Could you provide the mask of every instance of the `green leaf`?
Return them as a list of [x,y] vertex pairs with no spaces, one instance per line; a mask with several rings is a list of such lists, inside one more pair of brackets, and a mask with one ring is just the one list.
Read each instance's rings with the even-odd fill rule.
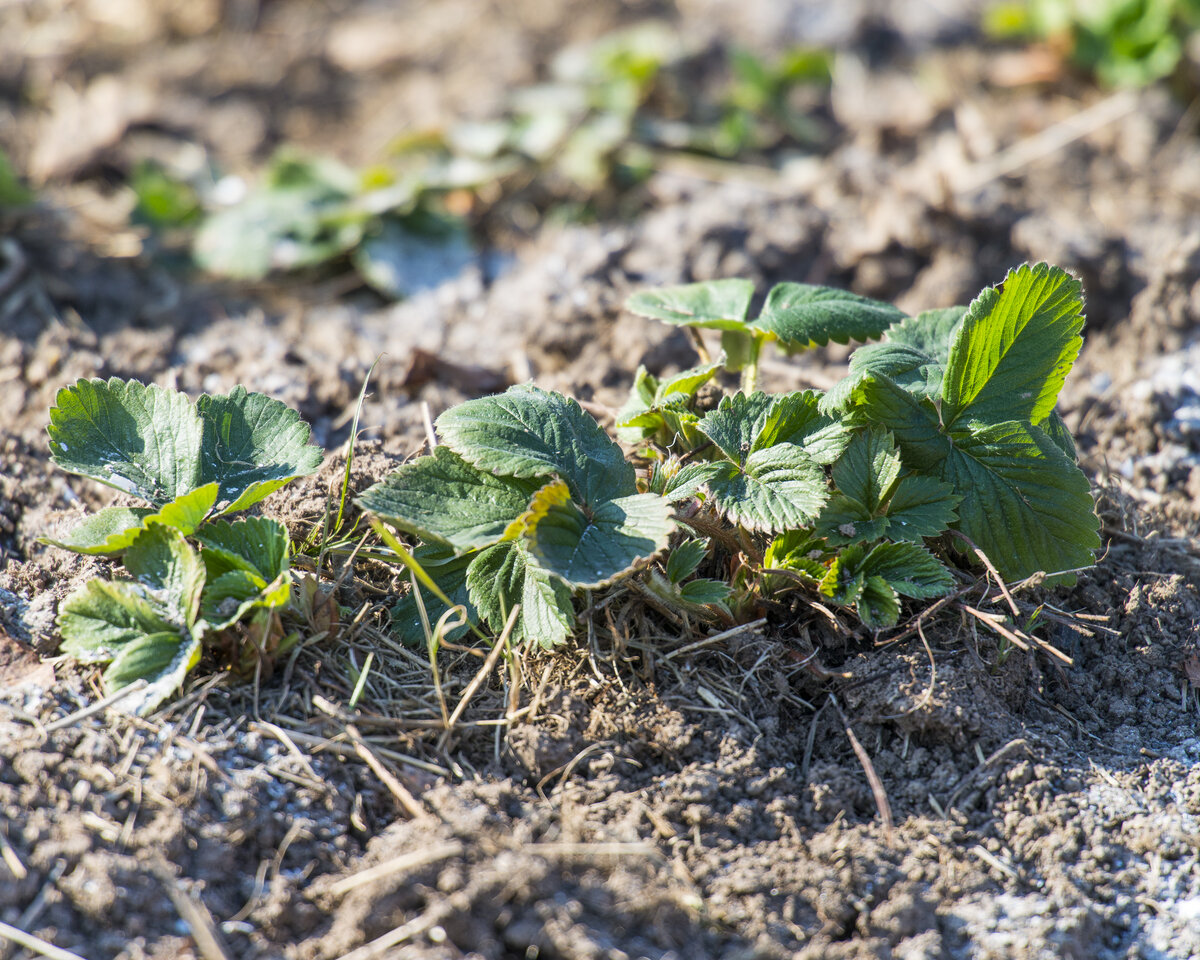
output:
[[857,568],[867,577],[881,577],[899,594],[916,599],[927,599],[944,595],[952,588],[954,581],[947,568],[921,544],[905,542],[891,543],[885,542],[876,545],[864,556]]
[[790,530],[773,539],[764,556],[764,569],[782,569],[795,571],[817,582],[821,581],[827,572],[824,561],[831,555],[826,542],[823,538],[813,536],[810,530]]
[[662,497],[671,503],[678,503],[696,496],[702,487],[721,472],[718,463],[698,461],[684,466],[668,479],[663,489]]
[[469,235],[461,224],[434,231],[414,229],[408,219],[390,216],[383,219],[376,232],[368,235],[352,254],[354,266],[367,283],[385,297],[400,299],[434,288],[458,276],[479,258],[471,244]]
[[928,310],[900,322],[887,331],[886,339],[889,344],[908,347],[928,357],[931,361],[944,367],[947,363],[953,338],[967,311],[967,307],[957,306],[948,308]]
[[829,566],[819,586],[821,592],[839,604],[850,605],[856,602],[863,593],[866,583],[866,575],[861,567],[865,551],[859,544],[848,547],[839,554]]
[[681,587],[680,596],[685,602],[704,605],[722,603],[728,599],[732,592],[730,585],[720,581],[702,578],[687,582]]
[[145,517],[155,515],[153,508],[108,507],[88,516],[60,540],[52,538],[39,538],[40,542],[61,547],[81,554],[115,556],[124,551],[143,528]]
[[868,576],[863,591],[856,604],[856,611],[864,625],[871,629],[877,630],[894,626],[898,621],[900,610],[899,596],[886,579],[880,576]]
[[141,584],[151,591],[154,602],[164,607],[183,625],[190,627],[196,622],[200,597],[205,581],[205,568],[199,556],[187,542],[183,534],[172,528],[155,524],[141,532],[124,555],[124,567]]
[[654,395],[654,402],[659,403],[668,401],[674,397],[694,397],[701,387],[708,383],[716,373],[722,369],[723,365],[720,361],[687,369],[667,378],[658,380]]
[[114,692],[140,679],[145,679],[150,683],[144,690],[125,699],[121,705],[124,710],[140,715],[149,713],[181,687],[188,672],[200,661],[201,643],[195,636],[171,631],[140,636],[123,647],[103,674],[106,690]]
[[828,498],[827,485],[823,469],[798,447],[787,443],[750,453],[741,467],[736,463],[725,461],[709,465],[712,471],[705,481],[715,503],[730,520],[753,530],[781,530],[810,524]]
[[520,542],[511,541],[494,545],[480,552],[467,570],[467,584],[470,596],[482,619],[498,634],[503,628],[514,605],[520,602],[521,610],[510,638],[514,644],[531,641],[546,649],[563,643],[571,634],[574,624],[574,613],[570,590],[562,583],[533,562]]
[[596,588],[604,585],[630,570],[638,560],[651,556],[665,548],[674,526],[669,502],[653,494],[637,494],[603,502],[588,509],[581,508],[572,501],[565,483],[556,480],[536,495],[525,518],[524,542],[532,558],[542,567],[576,588]]
[[1097,519],[1088,480],[1069,457],[1038,427],[1014,421],[951,434],[953,447],[940,469],[941,477],[959,491],[970,491],[959,507],[958,528],[985,552],[1004,578],[1019,579],[1040,571],[1051,573],[1090,565],[1100,544]]
[[156,522],[174,528],[189,536],[200,525],[215,503],[218,485],[212,482],[180,496],[157,511],[141,508],[109,507],[89,516],[71,531],[65,540],[43,538],[41,542],[52,544],[81,554],[116,556],[125,550],[145,527]]
[[708,551],[708,542],[690,537],[671,550],[666,563],[666,572],[669,582],[677,584],[693,574],[707,555]]
[[822,414],[819,409],[821,396],[818,392],[809,390],[773,396],[771,405],[759,431],[752,442],[752,449],[759,449],[782,443],[794,444],[804,450],[808,456],[816,462],[825,465],[833,463],[845,450],[854,435],[852,423]]
[[1040,426],[1055,444],[1074,462],[1078,459],[1076,446],[1073,437],[1059,413],[1055,409]]
[[867,345],[855,350],[850,359],[848,375],[821,398],[820,411],[831,414],[848,409],[856,389],[870,376],[883,376],[909,392],[935,400],[940,398],[945,365],[948,359],[951,340],[966,311],[964,306],[927,311],[902,321],[888,329],[885,343]]
[[863,503],[840,493],[834,493],[818,517],[815,530],[832,545],[842,545],[879,539],[888,531],[889,522],[887,518],[876,514]]
[[843,455],[833,467],[832,473],[836,488],[842,494],[865,506],[870,516],[875,514],[899,477],[902,466],[900,454],[896,451],[892,434],[874,423],[854,438]]
[[769,291],[763,310],[752,324],[755,328],[769,331],[785,344],[800,347],[825,345],[831,340],[844,344],[852,340],[870,340],[879,338],[891,325],[903,319],[906,314],[891,305],[834,288],[797,283],[779,283]]
[[99,379],[82,380],[58,392],[48,428],[52,458],[63,470],[92,478],[161,507],[200,485],[201,420],[184,394],[114,377],[106,381]]
[[947,429],[971,421],[998,423],[1017,419],[1039,425],[1053,410],[1060,389],[1082,346],[1083,306],[1080,284],[1061,269],[1041,263],[1034,266],[1026,264],[1010,272],[1001,286],[987,289],[971,304],[955,334],[945,372],[942,393],[942,417]]
[[918,542],[924,538],[937,536],[957,519],[956,508],[962,499],[950,485],[930,476],[918,474],[911,474],[900,479],[887,506],[887,536],[894,540],[906,540]]
[[696,427],[719,447],[726,457],[739,467],[744,465],[761,434],[776,403],[776,397],[759,392],[748,395],[740,393],[722,398],[717,408],[707,413]]
[[619,446],[609,439],[601,427],[569,397],[521,384],[500,395],[471,400],[443,412],[436,425],[447,447],[481,470],[517,478],[560,476],[580,503],[591,504],[636,492],[636,472],[626,460]]
[[674,324],[726,330],[741,330],[745,328],[745,322],[754,290],[753,281],[741,279],[724,279],[662,288],[636,293],[627,300],[626,309],[638,315]]
[[[480,616],[471,601],[467,586],[467,570],[478,554],[454,555],[441,546],[435,547],[422,546],[415,549],[412,554],[425,571],[452,602],[465,608],[468,622],[476,622]],[[421,596],[431,629],[435,629],[438,621],[448,608],[435,595],[415,585],[391,610],[391,623],[393,632],[403,643],[423,647],[427,642],[414,591],[421,589]],[[445,632],[444,639],[454,641],[460,639],[470,628],[465,624]]]
[[874,375],[867,378],[855,392],[856,399],[862,403],[869,418],[892,432],[907,465],[923,471],[935,470],[937,466],[949,453],[950,442],[941,430],[938,409],[930,399],[909,392],[885,376]]
[[58,625],[63,638],[63,651],[85,662],[113,661],[105,674],[105,684],[111,692],[144,677],[150,686],[124,702],[124,708],[141,714],[153,709],[180,686],[187,672],[200,659],[200,641],[193,630],[205,577],[202,562],[177,530],[156,524],[141,532],[124,557],[127,570],[137,579],[129,581],[91,580],[70,596],[60,606]]
[[269,583],[257,574],[245,570],[235,569],[226,572],[208,583],[202,595],[201,613],[215,631],[231,627],[254,609],[277,609],[286,606],[291,596],[292,576],[285,570],[275,580]]
[[222,514],[249,508],[294,478],[315,473],[323,463],[323,450],[310,442],[311,430],[295,411],[282,402],[237,386],[227,395],[202,395],[197,402],[197,409],[203,421],[203,435],[201,451],[201,483],[218,482],[220,486],[219,502],[225,505]]
[[151,602],[149,594],[141,584],[126,580],[113,581],[98,579],[89,581],[66,598],[59,607],[58,626],[63,637],[62,652],[84,663],[110,661],[126,645],[141,636],[166,631],[180,631],[180,624],[169,619],[170,613],[160,604]]
[[399,529],[418,536],[424,541],[446,543],[459,552],[488,546],[504,538],[508,527],[524,513],[540,485],[536,480],[502,477],[476,469],[446,447],[438,446],[432,454],[404,464],[358,497],[358,504]]
[[202,545],[202,557],[209,579],[215,579],[230,571],[241,571],[256,575],[265,583],[273,581],[289,568],[290,545],[286,528],[279,522],[269,518],[250,517],[231,522],[222,520],[207,524],[197,533],[196,538]]

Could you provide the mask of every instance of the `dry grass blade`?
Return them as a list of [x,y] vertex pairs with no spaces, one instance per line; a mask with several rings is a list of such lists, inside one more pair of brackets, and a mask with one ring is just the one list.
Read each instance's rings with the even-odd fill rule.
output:
[[139,679],[109,696],[102,699],[91,705],[44,726],[44,733],[49,734],[61,729],[65,729],[83,720],[100,713],[142,690],[148,685],[148,681],[144,679]]
[[992,562],[982,550],[968,537],[959,531],[950,530],[953,535],[968,545],[985,567],[996,582],[1001,593],[1007,602],[1013,614],[1014,618],[1019,617],[1020,613],[1019,609],[1005,582]]
[[869,756],[855,735],[847,717],[834,695],[830,694],[829,699],[842,721],[844,731],[864,771],[873,794],[885,833],[890,841],[894,828],[894,822],[889,802],[880,779]]
[[446,728],[439,742],[439,749],[443,749],[447,741],[470,701],[485,679],[490,674],[501,655],[508,647],[509,636],[514,628],[521,609],[520,604],[515,604],[510,612],[504,628],[500,636],[495,642],[483,664],[469,683],[454,710],[446,722]]
[[967,604],[961,604],[962,609],[967,612],[1021,649],[1028,652],[1032,649],[1030,644],[1036,645],[1040,649],[1057,658],[1067,665],[1073,665],[1073,659],[1047,642],[1037,637],[1018,630],[1011,629],[1002,622],[999,615],[985,613]]
[[719,643],[739,635],[761,627],[766,624],[766,618],[762,618],[734,627],[712,636],[693,642],[669,652],[662,657],[661,661],[668,661],[687,654],[704,647]]
[[55,946],[40,938],[0,921],[0,943],[6,940],[10,941],[38,956],[44,957],[50,960],[86,960],[80,955]]
[[461,855],[466,850],[462,842],[452,841],[395,857],[342,879],[329,888],[330,896],[339,897],[359,887],[385,877],[414,870],[442,860]]
[[165,863],[161,861],[155,864],[150,868],[160,882],[179,915],[188,928],[198,951],[204,960],[230,960],[230,956],[226,950],[217,931],[211,915],[203,902],[195,899],[184,891]]
[[404,785],[393,775],[371,751],[353,724],[349,724],[346,728],[347,735],[353,745],[357,754],[370,768],[395,798],[403,809],[415,820],[431,820],[432,816]]

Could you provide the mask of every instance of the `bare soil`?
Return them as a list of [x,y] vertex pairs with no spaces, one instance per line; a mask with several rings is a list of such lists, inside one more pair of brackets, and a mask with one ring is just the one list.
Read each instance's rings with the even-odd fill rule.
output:
[[[1162,89],[1112,96],[1068,75],[1041,86],[1000,87],[967,5],[775,2],[454,2],[88,3],[0,4],[0,143],[40,182],[38,207],[0,221],[0,921],[89,959],[266,958],[798,958],[1184,960],[1200,956],[1200,226],[1200,150],[1195,111]],[[1087,341],[1061,405],[1098,498],[1106,550],[1073,588],[1028,587],[1016,600],[1052,613],[1039,636],[1071,659],[1012,648],[953,606],[922,622],[922,632],[845,630],[803,606],[708,643],[633,602],[585,611],[578,642],[490,679],[449,733],[423,655],[392,642],[384,629],[399,575],[372,563],[325,566],[320,586],[342,604],[338,622],[315,618],[296,655],[267,675],[240,679],[204,663],[178,700],[144,721],[112,711],[53,727],[100,696],[95,672],[55,659],[57,602],[106,565],[38,544],[106,495],[51,467],[42,431],[56,390],[80,376],[134,376],[197,393],[245,384],[299,407],[331,454],[323,471],[266,502],[301,542],[318,526],[345,467],[344,449],[363,376],[378,356],[351,480],[359,491],[425,443],[424,414],[528,377],[602,409],[618,406],[639,362],[662,372],[694,361],[688,338],[620,311],[634,287],[731,275],[840,284],[913,310],[963,303],[1022,260],[1051,260],[1082,277],[1089,303]],[[738,165],[674,165],[652,176],[637,219],[494,233],[498,257],[402,304],[386,304],[335,275],[232,289],[177,270],[128,224],[123,175],[140,158],[198,146],[226,170],[251,171],[282,141],[370,163],[398,130],[497,111],[507,88],[537,79],[560,46],[648,17],[663,17],[696,42],[769,51],[812,38],[841,51],[828,108],[837,130],[827,150],[791,159],[775,177]],[[768,389],[830,385],[841,373],[845,349],[766,363]],[[452,709],[482,662],[468,652],[443,653],[442,694]],[[1104,121],[1039,152],[1037,136],[1089,108]],[[363,699],[350,711],[351,673],[376,656]],[[1004,602],[982,582],[975,603]],[[30,955],[0,940],[2,960]]]

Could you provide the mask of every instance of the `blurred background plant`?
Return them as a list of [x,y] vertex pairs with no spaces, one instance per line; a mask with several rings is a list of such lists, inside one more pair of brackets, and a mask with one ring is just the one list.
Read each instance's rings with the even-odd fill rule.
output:
[[1103,85],[1113,87],[1141,87],[1174,74],[1200,37],[1200,0],[1015,0],[990,7],[984,19],[985,32],[998,39],[1036,40],[1045,43],[1056,56],[1097,79]]

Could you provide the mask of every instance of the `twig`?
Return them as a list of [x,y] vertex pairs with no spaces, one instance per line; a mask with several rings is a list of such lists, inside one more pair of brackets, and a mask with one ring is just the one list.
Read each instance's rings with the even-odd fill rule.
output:
[[39,956],[45,957],[51,960],[86,960],[79,955],[56,946],[40,938],[0,921],[0,940],[9,940]]
[[81,721],[102,712],[147,687],[149,682],[142,677],[109,696],[98,701],[91,705],[44,726],[44,733],[49,734],[61,729],[67,728]]
[[334,883],[329,889],[329,894],[335,897],[339,897],[359,887],[385,877],[404,872],[414,870],[463,853],[465,848],[461,842],[452,841],[421,850],[418,850],[389,859]]
[[1001,592],[1008,604],[1015,618],[1020,617],[1020,612],[1005,582],[994,565],[983,551],[968,537],[960,531],[950,530],[952,534],[967,544],[984,565],[995,580]]
[[993,753],[964,777],[962,781],[951,795],[946,804],[946,809],[953,809],[961,795],[974,784],[978,775],[989,767],[1008,754],[1015,748],[1020,747],[1028,748],[1028,742],[1023,738],[1018,738],[1010,741]]
[[180,917],[187,926],[194,942],[203,960],[231,960],[216,929],[209,911],[202,901],[198,902],[180,888],[178,881],[163,861],[152,865],[151,869],[162,885]]
[[844,730],[853,749],[863,768],[872,791],[885,833],[890,841],[894,828],[894,824],[889,802],[880,779],[869,756],[856,737],[844,712],[834,695],[829,693],[829,699],[842,721]]
[[432,816],[413,795],[382,763],[371,751],[353,724],[347,724],[346,732],[358,755],[384,784],[398,802],[414,820],[429,820]]
[[703,647],[724,641],[763,626],[766,622],[766,618],[761,618],[750,622],[736,626],[715,635],[692,642],[669,652],[662,657],[661,661],[668,661],[676,657],[685,655]]
[[432,453],[437,446],[437,439],[430,407],[428,401],[422,401],[421,408],[422,415],[430,452]]

